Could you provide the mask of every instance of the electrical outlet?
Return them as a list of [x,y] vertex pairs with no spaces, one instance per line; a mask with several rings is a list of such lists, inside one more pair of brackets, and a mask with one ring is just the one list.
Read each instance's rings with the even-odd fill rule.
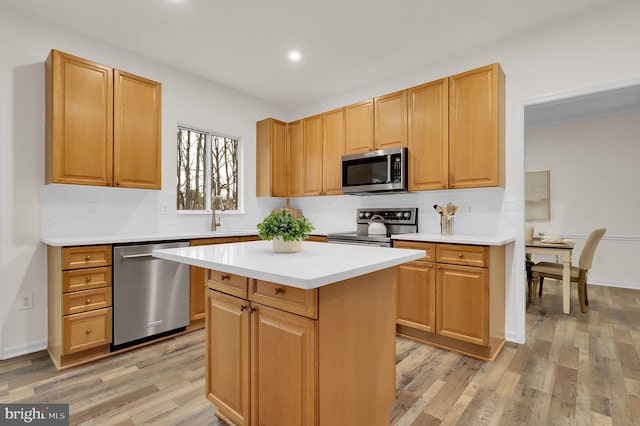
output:
[[603,256],[600,255],[595,257],[595,263],[598,264],[602,264],[604,259],[603,260]]
[[467,205],[466,209],[467,213],[468,214],[472,214],[472,207],[471,205]]
[[160,214],[163,215],[167,215],[168,213],[168,207],[166,203],[162,203],[160,207]]
[[97,209],[97,203],[94,201],[89,201],[88,204],[88,214],[91,215],[95,214]]
[[17,299],[18,309],[21,310],[25,310],[32,309],[33,307],[33,293],[21,293],[17,295]]

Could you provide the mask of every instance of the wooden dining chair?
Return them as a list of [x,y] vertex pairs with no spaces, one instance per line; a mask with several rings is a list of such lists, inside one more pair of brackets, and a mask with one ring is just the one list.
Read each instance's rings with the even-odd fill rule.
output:
[[[594,255],[596,248],[606,231],[606,228],[600,228],[592,231],[587,238],[579,259],[578,266],[571,266],[571,282],[578,283],[578,296],[581,312],[586,312],[585,305],[588,305],[587,282],[587,274],[592,265]],[[539,283],[538,296],[542,297],[543,282],[545,277],[561,281],[563,277],[563,264],[552,262],[541,262],[534,264],[531,268],[531,272],[534,284],[538,279]]]

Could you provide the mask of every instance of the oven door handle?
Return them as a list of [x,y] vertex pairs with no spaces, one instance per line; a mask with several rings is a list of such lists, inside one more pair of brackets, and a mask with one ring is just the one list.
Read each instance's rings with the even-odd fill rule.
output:
[[327,243],[334,244],[352,245],[357,246],[367,246],[386,247],[390,247],[390,243],[374,242],[366,242],[348,241],[344,241],[328,240]]

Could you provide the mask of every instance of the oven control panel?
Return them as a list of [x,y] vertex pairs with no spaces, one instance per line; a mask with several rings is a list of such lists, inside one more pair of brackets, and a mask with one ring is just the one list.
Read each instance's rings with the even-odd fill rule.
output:
[[393,224],[415,224],[417,220],[417,208],[359,208],[357,212],[357,223],[368,223],[375,215],[382,217],[384,223]]

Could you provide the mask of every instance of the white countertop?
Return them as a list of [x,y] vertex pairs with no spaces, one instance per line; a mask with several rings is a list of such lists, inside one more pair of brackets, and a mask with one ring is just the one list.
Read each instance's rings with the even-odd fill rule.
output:
[[257,241],[157,250],[153,250],[153,256],[182,263],[277,283],[303,289],[311,289],[391,267],[424,257],[426,253],[422,250],[415,250],[357,246],[303,241],[301,251],[297,253],[274,253],[271,241]]
[[[245,236],[258,235],[257,229],[251,230],[233,230],[167,233],[141,234],[103,235],[70,236],[54,237],[42,237],[40,242],[52,246],[78,246],[104,244],[147,242],[187,240],[194,239],[224,237]],[[326,236],[329,232],[313,230],[312,235],[317,235]]]
[[505,245],[515,241],[515,237],[505,236],[489,236],[467,235],[446,235],[422,233],[412,233],[410,234],[400,234],[391,236],[393,240],[405,240],[429,242],[440,243],[454,243],[480,245]]

